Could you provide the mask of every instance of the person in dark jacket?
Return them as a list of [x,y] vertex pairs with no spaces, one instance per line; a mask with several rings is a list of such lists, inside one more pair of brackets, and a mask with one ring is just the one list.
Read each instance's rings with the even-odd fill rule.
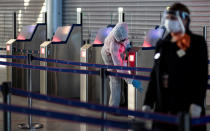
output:
[[[157,44],[155,53],[154,58],[154,66],[152,71],[150,80],[146,94],[144,104],[141,110],[149,112],[154,107],[155,112],[159,112],[168,114],[177,115],[181,112],[189,113],[193,117],[199,117],[205,115],[204,103],[204,99],[205,99],[208,80],[208,63],[207,46],[204,37],[197,35],[192,33],[189,28],[190,20],[190,13],[187,7],[180,3],[176,3],[166,10],[165,20],[164,24],[166,28],[169,33],[164,39],[160,40]],[[164,124],[159,122],[153,122],[153,128],[162,131],[177,131],[178,127],[175,125],[168,124]],[[203,131],[207,130],[205,125],[192,127],[192,131]]]

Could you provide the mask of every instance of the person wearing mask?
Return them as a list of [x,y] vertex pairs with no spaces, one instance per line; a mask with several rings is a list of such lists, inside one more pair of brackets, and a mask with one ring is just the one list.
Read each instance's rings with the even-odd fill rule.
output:
[[[125,60],[126,56],[126,49],[130,47],[129,41],[128,38],[128,27],[126,23],[124,22],[120,22],[115,26],[106,38],[104,42],[104,46],[102,48],[101,53],[103,60],[106,65],[125,66],[127,66],[127,61]],[[118,77],[109,76],[110,81],[109,86],[110,84],[110,91],[109,106],[119,107],[121,95],[121,79],[122,78]],[[141,91],[142,91],[141,83],[139,81],[130,79],[125,79],[125,81],[129,84],[133,84],[134,87]],[[117,72],[122,73],[130,73],[127,71],[121,70],[117,70]],[[107,70],[109,71],[116,72],[116,70]]]
[[[162,24],[166,27],[168,34],[164,39],[160,40],[157,44],[155,53],[154,58],[154,65],[145,98],[144,105],[142,108],[143,111],[149,112],[154,106],[154,111],[168,114],[177,115],[181,112],[189,113],[192,117],[199,117],[205,115],[204,100],[205,99],[208,80],[208,61],[207,46],[204,37],[192,33],[189,28],[190,22],[190,12],[188,8],[184,5],[180,3],[175,3],[165,11],[163,20]],[[177,126],[173,125],[154,122],[152,127],[161,131],[177,131]],[[203,125],[199,126],[192,127],[191,131],[205,131],[207,127]]]

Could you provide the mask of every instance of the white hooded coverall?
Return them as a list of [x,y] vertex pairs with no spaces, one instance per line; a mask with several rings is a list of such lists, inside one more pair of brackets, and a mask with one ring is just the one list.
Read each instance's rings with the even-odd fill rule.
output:
[[[106,38],[104,42],[104,45],[101,51],[102,56],[103,60],[106,65],[125,66],[127,66],[127,61],[125,61],[126,54],[125,53],[126,45],[129,44],[128,37],[128,27],[126,23],[124,21],[123,23],[119,23],[117,24]],[[118,107],[120,103],[121,93],[121,79],[122,78],[118,77],[109,76],[110,80],[110,90],[111,92],[109,102],[109,106],[113,106]],[[118,70],[117,71],[117,72],[124,73],[128,73],[128,71]],[[127,83],[131,83],[133,81],[129,79],[125,79]],[[116,70],[108,70],[111,71],[116,72]],[[120,41],[124,40],[126,41],[122,42]]]

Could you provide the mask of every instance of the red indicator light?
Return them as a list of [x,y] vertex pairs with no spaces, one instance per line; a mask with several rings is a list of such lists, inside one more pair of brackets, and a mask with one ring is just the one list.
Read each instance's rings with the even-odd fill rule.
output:
[[145,47],[152,47],[152,45],[146,42],[144,42],[142,46]]
[[135,62],[135,55],[131,54],[129,56],[129,62]]
[[94,42],[94,44],[101,44],[103,43],[99,40],[95,39]]
[[52,41],[55,42],[61,42],[61,40],[55,36],[54,36]]
[[86,58],[86,52],[87,51],[83,50],[81,52],[81,57]]
[[8,51],[9,53],[10,49],[10,45],[6,45],[6,51]]
[[41,51],[40,51],[43,56],[45,53],[45,48],[41,48]]
[[27,39],[23,36],[22,35],[18,35],[17,40],[25,40]]

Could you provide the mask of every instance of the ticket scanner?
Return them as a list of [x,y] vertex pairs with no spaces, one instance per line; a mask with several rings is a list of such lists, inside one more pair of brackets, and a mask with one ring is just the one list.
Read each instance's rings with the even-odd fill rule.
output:
[[[115,25],[107,25],[109,26],[99,29],[96,35],[96,37],[94,41],[94,44],[86,44],[83,46],[82,47],[80,51],[80,62],[96,64],[104,64],[101,54],[101,49],[103,46],[104,41]],[[80,76],[80,100],[83,102],[88,102],[99,103],[100,101],[100,78],[99,76],[95,76],[82,74]],[[99,70],[99,68],[93,68],[85,67],[81,67],[81,69],[90,70]],[[108,82],[106,85],[109,86]],[[109,89],[108,86],[107,88]]]
[[[74,24],[70,26],[66,26],[58,27],[51,41],[47,41],[43,42],[40,46],[40,57],[43,58],[56,59],[70,61],[78,62],[80,59],[80,50],[82,42],[82,36],[81,38],[82,30],[82,25],[80,24]],[[60,96],[67,98],[79,98],[80,92],[80,88],[79,90],[80,85],[79,81],[80,75],[78,74],[72,74],[68,73],[56,72],[40,71],[40,93],[44,94]],[[42,66],[46,66],[64,68],[70,68],[75,69],[80,67],[78,67],[73,66],[54,63],[40,62],[41,67]]]
[[[155,52],[154,47],[133,47],[129,53],[128,60],[128,65],[131,67],[135,67],[152,68],[153,66],[153,62],[154,50]],[[135,88],[134,88],[132,84],[128,84],[128,109],[131,110],[141,110],[141,108],[143,104],[145,95],[147,88],[148,82],[150,81],[145,81],[141,80],[142,85],[144,89],[142,93],[141,93]],[[150,77],[150,72],[131,71],[131,74],[139,75],[144,76]]]
[[[41,43],[45,41],[46,41],[46,24],[38,24],[34,25],[31,25],[23,26],[21,30],[16,39],[10,39],[6,44],[6,49],[7,55],[22,55],[33,54],[33,56],[39,56],[39,48]],[[7,73],[7,79],[8,81],[12,81],[12,87],[20,88],[22,89],[26,89],[26,79],[27,81],[26,69],[24,69],[13,67],[6,67],[8,68]],[[39,91],[39,80],[37,80],[37,77],[39,77],[39,72],[32,70],[32,83],[33,91]],[[13,62],[17,63],[26,64],[26,60],[20,59],[7,59],[8,62]],[[32,61],[32,64],[36,65],[40,65],[38,61]]]
[[[128,60],[128,65],[131,67],[137,67],[148,68],[152,69],[154,61],[155,46],[158,40],[164,37],[166,30],[165,32],[165,28],[161,28],[157,27],[157,28],[149,30],[144,41],[143,46],[135,47],[132,48],[129,53]],[[141,110],[141,108],[143,104],[149,81],[140,80],[144,89],[145,90],[141,93],[135,88],[130,84],[128,84],[128,109],[133,110]],[[150,77],[150,73],[152,72],[135,71],[131,71],[131,74],[139,75],[144,76]],[[143,47],[144,46],[146,47]]]

